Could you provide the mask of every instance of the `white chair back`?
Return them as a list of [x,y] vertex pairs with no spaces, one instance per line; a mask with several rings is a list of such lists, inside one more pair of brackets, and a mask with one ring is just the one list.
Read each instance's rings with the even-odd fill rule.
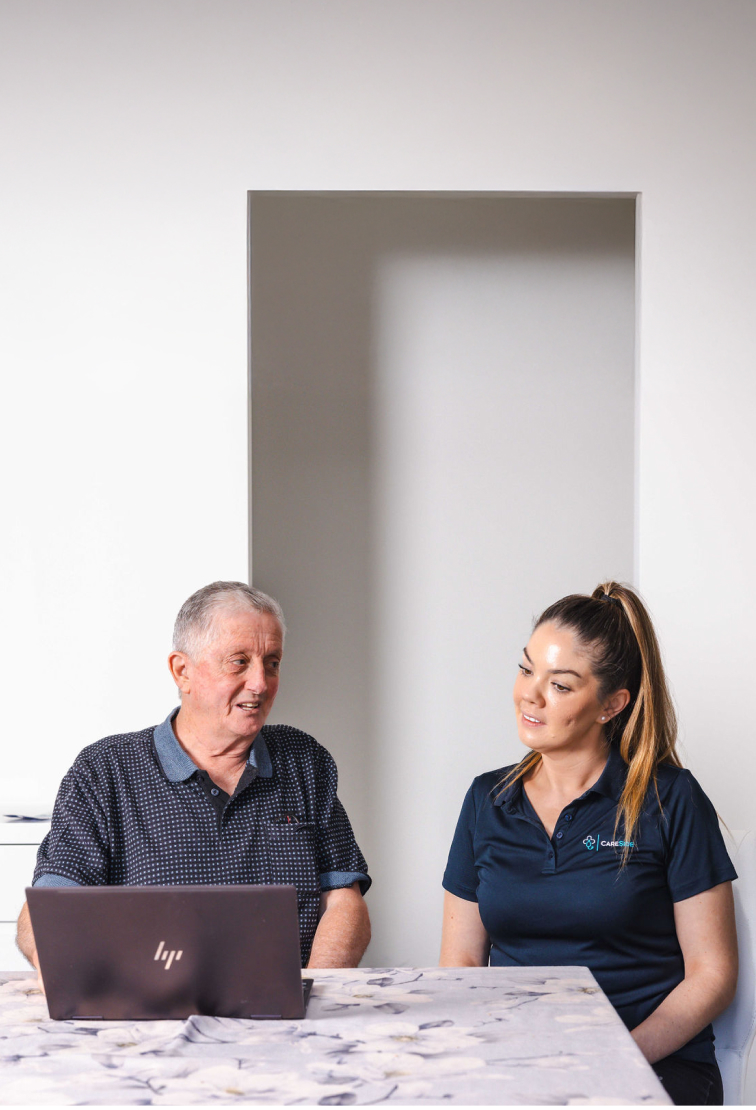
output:
[[745,1089],[748,1058],[756,1030],[756,970],[753,962],[756,949],[756,831],[730,831],[723,827],[724,839],[739,877],[734,884],[734,894],[740,967],[737,991],[734,1001],[713,1023],[716,1041],[716,1053],[723,1080],[725,1105],[742,1105],[745,1101]]

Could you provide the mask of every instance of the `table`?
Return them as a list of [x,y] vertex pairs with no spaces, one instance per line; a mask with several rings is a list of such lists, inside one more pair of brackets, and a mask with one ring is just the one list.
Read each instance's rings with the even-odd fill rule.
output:
[[248,1102],[317,1105],[365,1105],[384,1102],[411,1105],[466,1104],[670,1104],[662,1087],[587,968],[369,969],[307,972],[316,980],[305,1020],[272,1022],[191,1016],[187,1021],[155,1022],[51,1021],[35,981],[20,973],[0,973],[0,1103],[5,1104],[131,1104],[164,1105]]

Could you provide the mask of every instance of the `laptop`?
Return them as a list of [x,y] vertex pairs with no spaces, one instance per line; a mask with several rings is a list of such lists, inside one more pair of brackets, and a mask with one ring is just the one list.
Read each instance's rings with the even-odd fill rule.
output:
[[138,1020],[183,1019],[193,1014],[241,1018],[303,1018],[313,980],[302,978],[296,887],[288,885],[168,886],[32,887],[26,892],[50,1016],[54,1019]]

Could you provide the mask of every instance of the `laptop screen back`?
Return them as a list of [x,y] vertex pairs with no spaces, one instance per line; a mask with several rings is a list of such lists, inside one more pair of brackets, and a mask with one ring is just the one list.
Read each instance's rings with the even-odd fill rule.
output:
[[277,1017],[298,1018],[304,1017],[296,891],[293,886],[237,886],[105,887],[38,887],[26,891],[51,1018],[182,1019],[192,1014],[249,1018]]

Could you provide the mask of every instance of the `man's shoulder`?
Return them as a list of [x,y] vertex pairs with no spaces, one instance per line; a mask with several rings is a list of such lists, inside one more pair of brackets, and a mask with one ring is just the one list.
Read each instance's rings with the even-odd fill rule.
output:
[[272,758],[292,758],[309,762],[319,761],[323,760],[332,762],[332,757],[325,747],[309,734],[293,726],[282,724],[264,725],[261,732]]
[[94,742],[82,749],[75,761],[74,766],[80,768],[95,768],[133,758],[143,758],[144,754],[151,750],[155,725],[150,727],[134,732],[112,734]]

